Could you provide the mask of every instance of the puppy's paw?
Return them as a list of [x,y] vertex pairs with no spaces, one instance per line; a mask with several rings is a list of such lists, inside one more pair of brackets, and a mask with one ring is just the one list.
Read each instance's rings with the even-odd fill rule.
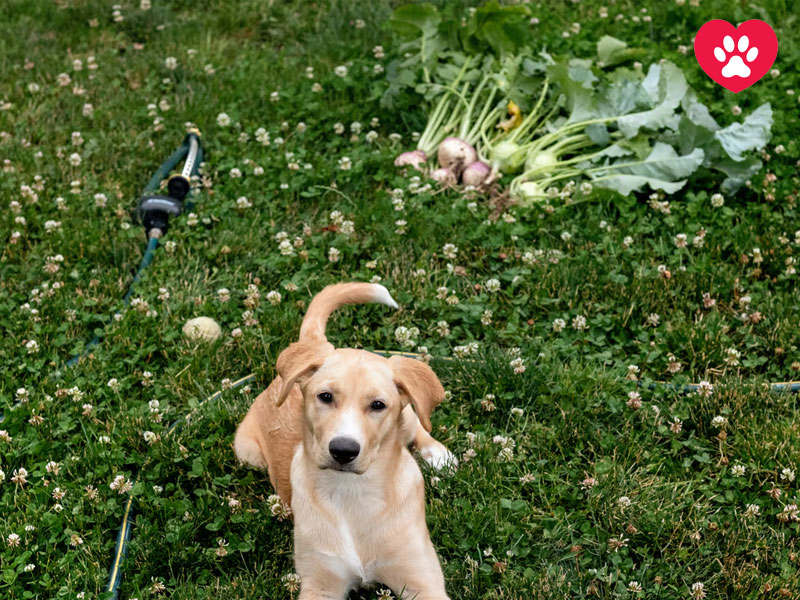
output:
[[234,441],[234,451],[236,456],[240,463],[259,469],[266,469],[266,461],[257,442],[254,438],[248,436],[246,432],[241,430],[237,432]]
[[458,465],[458,460],[442,443],[435,441],[418,450],[420,454],[425,462],[437,471],[448,470],[455,470]]

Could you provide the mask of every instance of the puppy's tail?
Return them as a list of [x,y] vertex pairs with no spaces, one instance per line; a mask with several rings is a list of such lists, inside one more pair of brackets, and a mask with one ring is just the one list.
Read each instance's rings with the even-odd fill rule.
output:
[[396,309],[398,306],[388,291],[383,285],[372,283],[351,282],[353,283],[341,283],[328,286],[315,296],[310,305],[302,323],[299,337],[299,341],[326,341],[325,331],[328,318],[339,307],[350,304],[381,303]]

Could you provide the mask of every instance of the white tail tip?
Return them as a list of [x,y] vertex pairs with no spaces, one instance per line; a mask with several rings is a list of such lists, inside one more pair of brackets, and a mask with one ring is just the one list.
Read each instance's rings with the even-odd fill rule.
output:
[[397,310],[399,307],[395,300],[391,296],[389,292],[383,285],[379,284],[373,284],[374,294],[374,301],[380,303],[387,305]]

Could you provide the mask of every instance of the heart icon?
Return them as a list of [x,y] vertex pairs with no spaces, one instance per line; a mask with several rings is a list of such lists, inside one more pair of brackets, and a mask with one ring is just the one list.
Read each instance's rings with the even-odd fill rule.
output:
[[763,21],[755,19],[744,22],[737,28],[725,20],[716,19],[705,23],[698,32],[695,38],[694,47],[697,60],[704,72],[716,82],[732,92],[737,93],[751,86],[763,77],[772,66],[777,55],[778,45],[777,36],[771,27]]

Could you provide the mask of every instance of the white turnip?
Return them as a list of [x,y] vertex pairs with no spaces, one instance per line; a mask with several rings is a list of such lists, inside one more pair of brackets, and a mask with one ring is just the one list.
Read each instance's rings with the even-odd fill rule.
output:
[[457,177],[451,170],[444,168],[439,168],[434,170],[430,173],[430,177],[439,183],[446,186],[454,185],[457,181]]
[[542,200],[546,195],[540,185],[533,181],[521,182],[516,191],[516,195],[523,205],[529,205],[535,202]]
[[418,170],[422,170],[424,163],[428,160],[425,152],[421,150],[415,150],[402,153],[394,160],[394,165],[400,167],[410,165]]
[[462,183],[465,185],[470,185],[476,187],[482,184],[488,177],[491,171],[489,166],[481,161],[477,161],[470,163],[462,173]]
[[557,156],[550,152],[544,151],[530,155],[525,163],[525,171],[537,170],[545,170],[556,165],[559,161]]
[[452,137],[448,137],[442,141],[438,148],[438,160],[440,167],[456,172],[460,172],[468,165],[476,161],[478,157],[476,152],[473,146],[460,138]]

